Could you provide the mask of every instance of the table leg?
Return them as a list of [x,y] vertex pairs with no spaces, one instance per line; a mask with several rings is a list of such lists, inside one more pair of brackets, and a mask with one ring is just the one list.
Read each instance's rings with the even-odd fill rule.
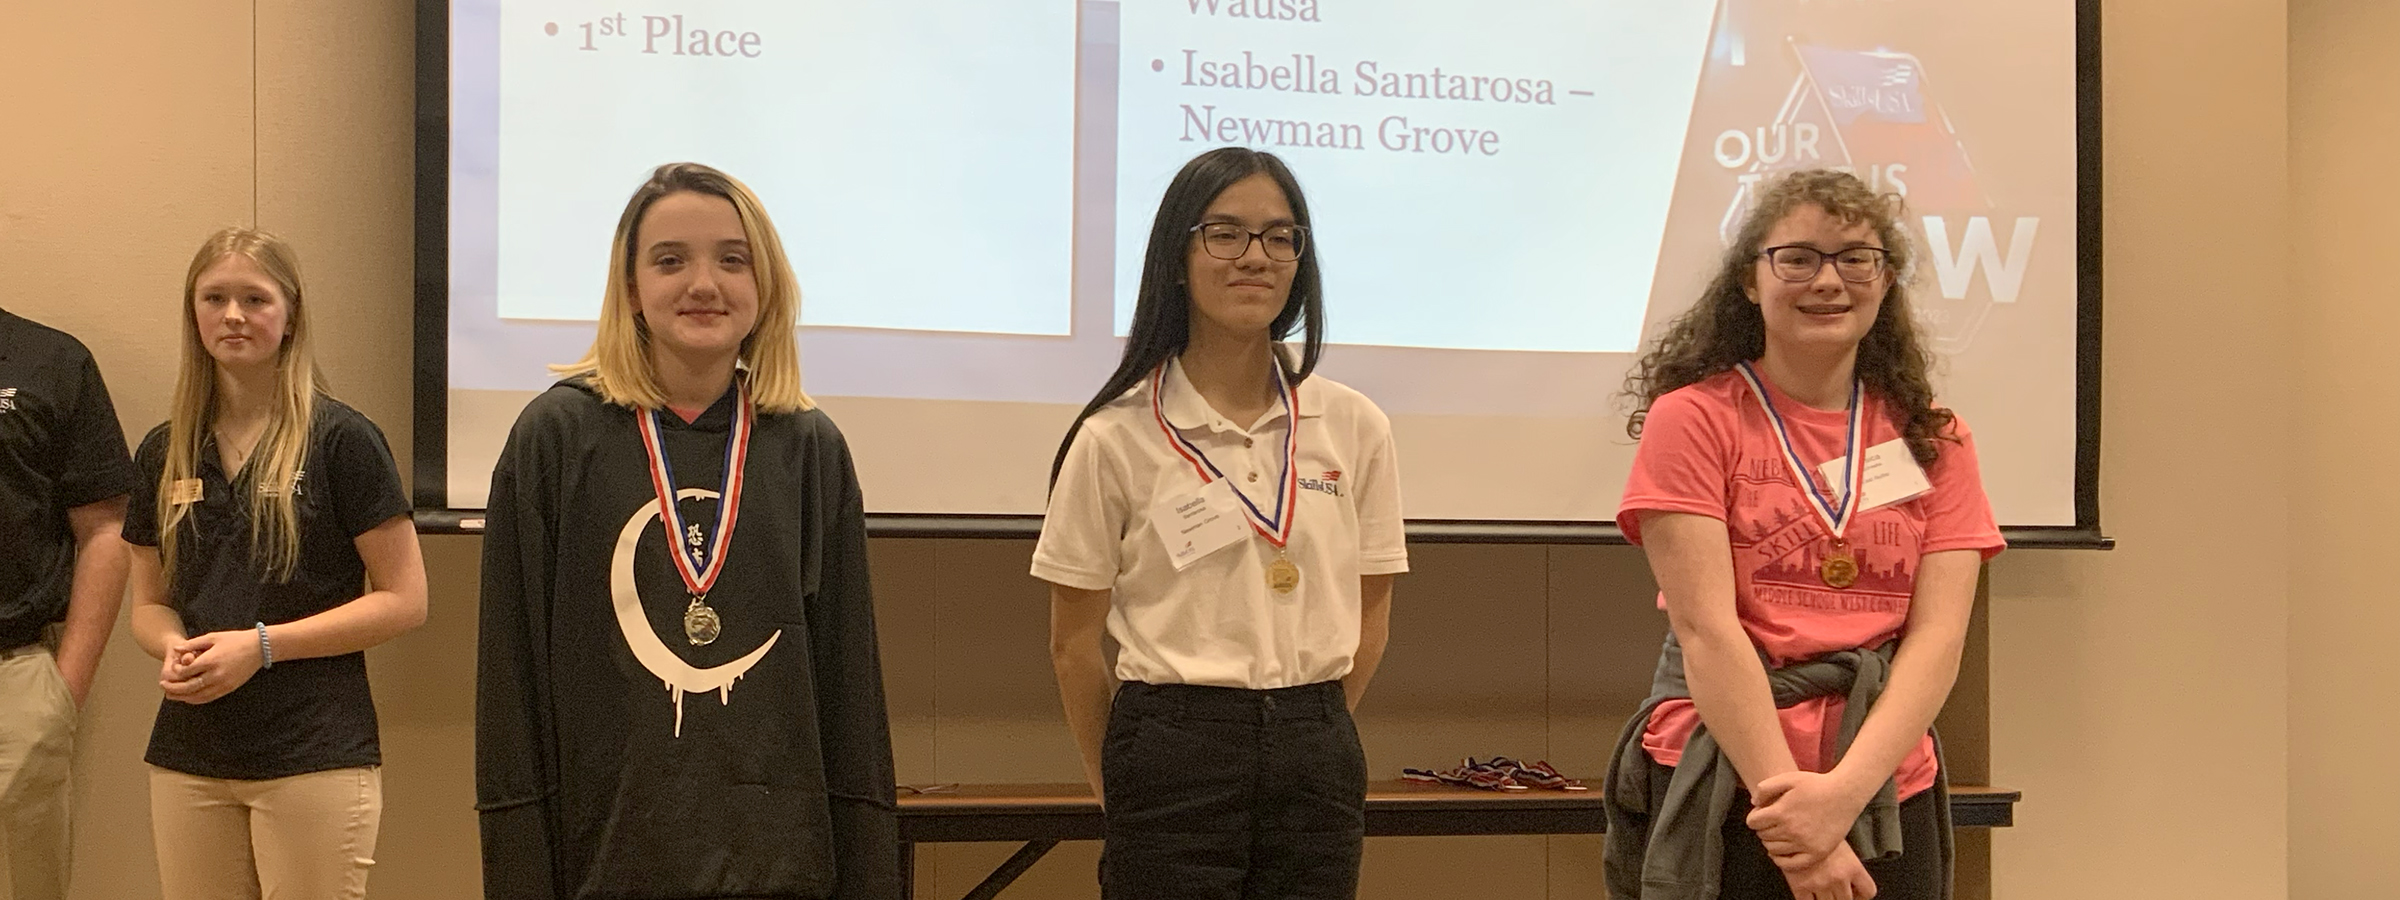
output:
[[1057,845],[1060,841],[1046,839],[1029,841],[974,888],[965,895],[963,900],[991,900]]

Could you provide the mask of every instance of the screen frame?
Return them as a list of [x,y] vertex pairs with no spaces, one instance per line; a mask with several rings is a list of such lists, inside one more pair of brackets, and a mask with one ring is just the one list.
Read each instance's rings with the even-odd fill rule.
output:
[[[447,497],[449,213],[450,0],[417,0],[415,175],[412,501],[420,533],[476,534],[482,532],[483,510],[451,508]],[[2103,251],[2101,0],[2075,0],[2077,231],[2076,437],[2073,495],[2074,525],[2002,527],[2012,548],[2113,549],[2114,541],[2101,530],[2099,505],[2101,416]],[[1405,524],[1408,540],[1424,543],[1627,544],[1613,521],[1440,520],[1411,518]],[[877,537],[1028,539],[1040,534],[1041,515],[868,514],[868,534]]]

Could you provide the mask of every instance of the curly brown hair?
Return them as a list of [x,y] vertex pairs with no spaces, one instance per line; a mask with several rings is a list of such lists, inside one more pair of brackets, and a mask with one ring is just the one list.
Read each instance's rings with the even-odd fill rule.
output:
[[1651,404],[1667,393],[1727,371],[1742,361],[1757,359],[1766,350],[1763,312],[1747,295],[1757,276],[1756,262],[1771,229],[1793,211],[1813,204],[1846,224],[1870,224],[1885,248],[1892,278],[1877,318],[1857,348],[1856,373],[1869,390],[1884,399],[1890,419],[1920,464],[1931,464],[1939,455],[1938,440],[1955,440],[1953,411],[1934,405],[1929,374],[1933,359],[1919,337],[1908,290],[1915,260],[1914,247],[1903,227],[1904,204],[1898,195],[1876,193],[1854,174],[1812,168],[1783,175],[1763,184],[1735,239],[1727,246],[1717,273],[1698,302],[1669,325],[1626,376],[1623,392],[1638,402],[1627,423],[1627,434],[1638,441]]

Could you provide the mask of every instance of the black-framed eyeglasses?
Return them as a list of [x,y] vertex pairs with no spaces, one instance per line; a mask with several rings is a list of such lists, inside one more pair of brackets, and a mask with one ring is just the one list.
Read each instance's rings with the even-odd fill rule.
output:
[[1888,251],[1878,247],[1853,247],[1830,253],[1805,245],[1782,245],[1761,250],[1761,255],[1769,261],[1771,269],[1778,278],[1788,282],[1800,283],[1814,280],[1829,259],[1832,263],[1838,276],[1849,283],[1870,283],[1884,272]]
[[1245,254],[1253,240],[1259,242],[1270,260],[1288,262],[1297,260],[1303,251],[1307,235],[1307,227],[1297,225],[1279,225],[1255,232],[1238,224],[1218,222],[1198,224],[1189,230],[1199,235],[1202,248],[1212,257],[1225,260],[1238,260]]

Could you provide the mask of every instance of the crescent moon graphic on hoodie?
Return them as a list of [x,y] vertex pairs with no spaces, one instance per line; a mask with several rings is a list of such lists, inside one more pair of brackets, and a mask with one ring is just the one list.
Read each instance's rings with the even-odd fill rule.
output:
[[[614,551],[610,579],[615,617],[634,657],[644,668],[663,681],[673,697],[675,708],[674,736],[680,737],[684,694],[717,691],[722,705],[730,703],[730,688],[770,651],[783,633],[778,628],[759,647],[731,662],[704,669],[689,664],[668,647],[648,621],[633,574],[633,558],[640,536],[661,514],[661,505],[655,497],[633,514],[622,530]],[[687,487],[676,492],[677,499],[706,499],[720,496],[716,491]]]

